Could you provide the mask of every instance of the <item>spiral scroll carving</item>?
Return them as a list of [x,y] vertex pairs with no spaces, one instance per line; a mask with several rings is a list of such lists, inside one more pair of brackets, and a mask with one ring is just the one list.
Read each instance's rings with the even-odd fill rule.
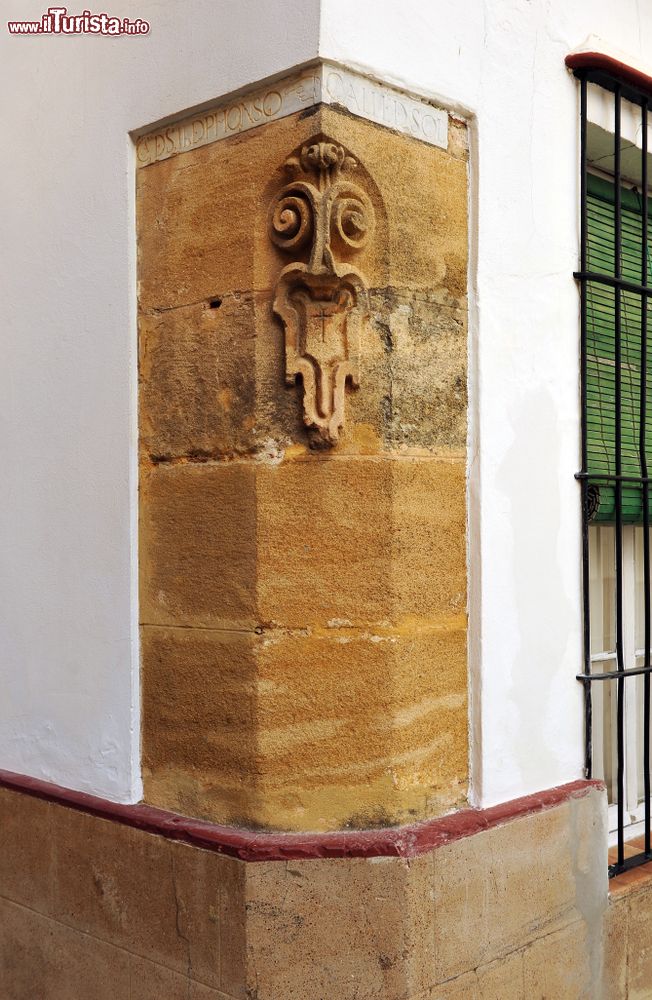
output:
[[355,250],[362,249],[368,241],[371,232],[373,215],[369,200],[361,193],[357,195],[339,195],[333,203],[331,218],[331,230],[348,246]]
[[272,206],[270,217],[270,234],[273,242],[282,249],[288,251],[301,246],[311,237],[313,230],[313,208],[307,196],[301,192],[293,193],[289,191],[280,197]]
[[370,198],[361,186],[344,176],[357,168],[357,161],[340,145],[328,139],[319,138],[303,147],[299,154],[288,159],[285,168],[297,177],[280,190],[269,207],[269,232],[272,243],[286,253],[304,252],[308,259],[296,258],[282,270],[276,289],[274,311],[284,324],[286,345],[286,382],[295,384],[297,375],[301,376],[304,393],[304,417],[313,447],[326,447],[334,445],[344,424],[344,384],[359,385],[359,353],[361,329],[368,316],[367,282],[359,270],[342,257],[362,250],[370,241],[374,228],[374,212]]

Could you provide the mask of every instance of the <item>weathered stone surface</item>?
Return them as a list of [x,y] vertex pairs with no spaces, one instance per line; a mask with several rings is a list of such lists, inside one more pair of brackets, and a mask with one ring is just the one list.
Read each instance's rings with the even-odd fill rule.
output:
[[647,1000],[652,993],[652,938],[650,931],[652,916],[652,882],[646,891],[638,891],[632,894],[629,900],[629,918],[627,924],[627,1000]]
[[242,863],[230,858],[181,844],[170,844],[171,871],[175,896],[176,923],[178,935],[185,944],[186,963],[185,974],[198,983],[233,997],[242,997],[246,952],[246,914],[244,902],[245,872]]
[[256,622],[256,536],[255,467],[240,463],[208,467],[192,463],[184,465],[160,465],[141,475],[140,565],[141,577],[141,622],[146,623],[170,623],[199,626],[226,625],[233,627],[250,626]]
[[326,997],[356,997],[360,1000],[391,1000],[410,996],[427,985],[432,949],[430,926],[430,904],[427,891],[430,857],[408,863],[397,859],[368,860],[293,862],[286,865],[260,864],[247,869],[248,955],[248,984],[259,1000],[321,1000]]
[[524,983],[524,951],[516,951],[487,965],[479,967],[475,973],[475,994],[479,1000],[523,1000],[527,997],[538,995],[526,993]]
[[0,896],[46,915],[51,914],[54,906],[52,876],[51,822],[52,808],[49,803],[0,787]]
[[628,958],[629,911],[630,903],[628,897],[621,897],[617,899],[611,899],[604,918],[604,956],[602,978],[603,976],[603,1000],[627,1000],[628,994],[627,986]]
[[229,990],[243,980],[244,936],[242,921],[243,871],[234,861],[128,827],[59,807],[53,807],[52,845],[54,860],[52,879],[53,914],[56,920],[94,938],[113,944],[183,977],[189,976],[214,989]]
[[431,290],[445,287],[451,295],[462,299],[466,295],[468,234],[467,227],[467,164],[442,149],[431,147],[329,108],[323,108],[319,124],[323,131],[336,137],[366,168],[378,190],[378,202],[387,221],[386,242],[381,243],[382,233],[376,238],[378,263],[370,257],[361,264],[372,286]]
[[0,899],[0,996],[9,1000],[69,1000],[73,997],[91,997],[95,1000],[115,1000],[129,997],[130,957],[127,952],[13,903]]
[[391,533],[394,523],[392,515],[393,463],[379,460],[336,459],[289,463],[259,468],[257,476],[257,591],[261,620],[295,628],[338,621],[352,625],[393,621],[394,615],[391,582]]
[[440,984],[427,994],[428,1000],[481,1000],[481,995],[479,992],[478,981],[475,972],[469,972],[447,982]]
[[565,805],[524,818],[441,848],[436,852],[434,877],[437,980],[442,981],[492,961],[524,946],[535,939],[577,921],[575,878],[572,865],[570,834],[570,807]]
[[[297,144],[308,139],[314,124],[295,115],[268,126],[174,157],[137,173],[137,203],[139,303],[143,309],[169,309],[202,302],[233,293],[271,288],[271,273],[278,256],[266,239],[265,227],[267,206],[266,189],[270,178]],[[256,282],[262,271],[264,276],[262,285]]]
[[165,967],[133,955],[130,958],[130,992],[123,997],[116,997],[115,1000],[233,1000],[231,995],[211,988],[186,976],[171,971]]
[[[288,131],[288,119],[241,137],[188,153],[139,172],[140,324],[143,445],[154,454],[215,454],[261,446],[266,437],[280,445],[308,441],[294,391],[283,386],[284,351],[281,321],[271,313],[271,290],[288,259],[268,238],[267,201],[287,178],[281,168],[286,158],[321,125],[345,142],[352,141],[361,164],[369,162],[374,175],[363,181],[376,217],[373,240],[354,257],[372,288],[370,322],[364,325],[360,364],[361,392],[346,391],[347,424],[343,440],[346,448],[366,447],[464,447],[465,441],[466,348],[466,165],[443,152],[325,108]],[[274,392],[264,392],[272,361]],[[214,203],[227,202],[230,211],[215,214]],[[260,400],[253,413],[253,380]],[[227,280],[233,268],[240,272],[240,280]],[[260,135],[267,136],[264,153],[260,150]],[[238,192],[222,190],[231,181]],[[237,251],[231,246],[236,231]]]
[[140,426],[141,446],[147,457],[156,460],[181,456],[208,457],[245,453],[251,449],[255,422],[255,345],[254,298],[250,295],[229,295],[213,301],[213,307],[207,302],[172,310],[142,314],[140,322]]
[[144,684],[143,764],[147,798],[171,809],[227,823],[291,829],[330,829],[381,825],[437,813],[458,803],[464,792],[466,772],[466,686],[465,629],[446,630],[365,633],[341,627],[310,634],[273,630],[262,634],[180,629],[145,628],[142,653],[148,666]]
[[257,789],[257,668],[254,651],[256,634],[189,629],[144,628],[142,632],[142,653],[144,662],[142,743],[144,784],[146,799],[188,815],[211,816],[219,821],[251,821],[258,815],[259,803]]
[[209,627],[237,627],[267,623],[287,627],[326,626],[332,622],[353,626],[394,625],[431,626],[435,617],[443,629],[445,617],[455,618],[450,627],[457,628],[466,603],[465,468],[459,460],[407,459],[396,460],[343,458],[336,460],[309,459],[277,464],[259,463],[161,464],[142,477],[141,492],[141,615],[143,623]]
[[351,395],[348,405],[354,430],[357,423],[373,429],[385,449],[464,450],[466,443],[466,401],[467,335],[465,303],[450,296],[447,291],[411,293],[387,288],[373,290],[371,297],[371,330],[365,355],[365,390]]
[[7,1000],[71,1000],[78,998],[98,1000],[224,1000],[244,996],[244,992],[229,994],[213,989],[183,974],[114,946],[101,939],[79,931],[35,912],[0,899],[0,994]]
[[[599,856],[592,867],[572,838],[591,838],[591,830],[604,822],[607,801],[601,792],[506,823],[416,858],[300,860],[246,864],[51,803],[46,835],[52,864],[33,866],[30,906],[2,898],[9,881],[0,884],[0,996],[9,1000],[110,1000],[247,1000],[324,1000],[612,1000],[650,996],[649,943],[651,883],[639,882],[635,891],[614,897],[605,916],[605,936],[593,934],[591,912],[605,872]],[[23,857],[17,841],[31,833],[10,819],[21,814],[29,822],[28,797],[6,790],[0,797],[3,853],[28,866],[31,847]],[[31,819],[45,818],[33,809]]]
[[[460,122],[449,153],[328,107],[321,107],[142,168],[138,178],[141,496],[140,548],[145,779],[148,800],[193,814],[256,825],[305,829],[397,822],[431,815],[461,802],[468,777],[465,672],[466,546],[466,368],[467,152]],[[310,380],[316,371],[329,388],[319,402]],[[298,204],[310,196],[314,211],[304,225]],[[345,373],[359,388],[341,387]],[[298,374],[304,385],[285,384]]]
[[79,931],[141,955],[182,974],[187,969],[187,947],[177,930],[171,846],[161,838],[143,834],[128,827],[101,820],[67,809],[56,809],[54,821],[55,862],[54,869],[55,918]]
[[[239,455],[264,456],[269,450],[280,455],[290,448],[307,447],[306,429],[301,416],[301,393],[284,385],[282,332],[273,316],[268,295],[225,295],[218,308],[206,302],[187,307],[143,314],[140,321],[140,402],[141,446],[145,457],[155,461],[174,458],[227,458]],[[372,317],[363,334],[363,389],[346,393],[346,421],[341,437],[341,450],[348,454],[410,449],[438,454],[449,448],[462,455],[466,437],[466,319],[464,307],[436,296],[402,294],[386,290],[371,292]]]
[[560,1000],[593,1000],[601,984],[591,982],[589,945],[585,923],[577,921],[558,931],[543,935],[526,949],[523,955],[523,996],[535,1000],[546,1000],[550,997]]
[[393,464],[391,549],[392,557],[392,591],[396,618],[403,613],[418,631],[420,622],[437,621],[445,628],[445,619],[450,617],[450,627],[455,629],[460,615],[465,614],[467,600],[465,462],[455,455],[448,459],[423,461],[403,459]]

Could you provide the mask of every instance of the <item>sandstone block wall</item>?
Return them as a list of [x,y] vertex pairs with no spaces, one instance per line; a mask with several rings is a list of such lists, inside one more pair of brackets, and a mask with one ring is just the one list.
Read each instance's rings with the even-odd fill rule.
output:
[[[467,154],[465,125],[450,119],[447,151],[329,108],[323,105],[138,170],[141,618],[143,690],[143,768],[147,802],[230,824],[292,830],[321,830],[400,823],[435,815],[464,802],[467,788],[466,543],[465,485],[467,314]],[[316,210],[299,244],[293,245],[296,204],[279,201],[292,178],[327,193],[340,183],[340,205],[325,223]],[[342,407],[343,425],[307,426],[303,415],[320,387],[347,375],[347,386],[333,391]],[[301,378],[287,373],[292,355],[285,340],[296,334]],[[316,161],[335,150],[346,158],[327,168]],[[301,358],[320,357],[313,397],[308,384],[316,369]],[[338,369],[334,360],[344,342],[346,357]]]

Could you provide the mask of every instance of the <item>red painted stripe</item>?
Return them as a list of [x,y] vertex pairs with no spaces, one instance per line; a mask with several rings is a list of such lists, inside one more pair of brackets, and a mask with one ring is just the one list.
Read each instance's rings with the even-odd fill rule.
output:
[[571,798],[582,797],[593,789],[604,790],[604,783],[597,781],[577,781],[485,809],[464,809],[447,816],[408,826],[372,830],[292,834],[259,832],[213,824],[142,804],[124,805],[85,793],[67,789],[39,779],[0,770],[0,786],[89,814],[250,862],[352,857],[414,857],[454,841],[497,826],[517,818],[551,808]]
[[597,52],[581,52],[568,55],[565,61],[567,67],[573,70],[583,69],[600,71],[606,73],[625,84],[652,96],[652,77],[606,54]]

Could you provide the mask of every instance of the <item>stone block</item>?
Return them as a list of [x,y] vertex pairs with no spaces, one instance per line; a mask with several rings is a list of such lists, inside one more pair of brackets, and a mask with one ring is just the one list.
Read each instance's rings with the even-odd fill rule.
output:
[[[584,848],[604,809],[604,793],[594,792],[544,811],[530,814],[413,858],[332,859],[245,863],[51,803],[46,817],[28,804],[22,816],[27,825],[43,822],[51,860],[35,874],[50,879],[52,917],[0,897],[0,996],[18,1000],[70,1000],[74,996],[118,1000],[247,1000],[321,1000],[325,997],[364,1000],[614,1000],[621,996],[639,1000],[650,995],[649,929],[651,896],[644,882],[610,900],[602,938],[602,911],[586,888],[592,862]],[[32,847],[21,857],[14,842],[23,836],[22,826],[3,823],[3,851],[18,864],[31,864]],[[17,815],[29,797],[4,789],[0,797],[3,818]],[[261,699],[265,698],[271,682],[286,683],[271,658],[269,676],[259,664]],[[260,650],[274,649],[267,634],[255,638]],[[270,726],[276,713],[273,700],[267,705]],[[278,719],[287,738],[286,717]]]
[[274,631],[261,634],[149,628],[143,630],[144,686],[143,725],[143,757],[146,798],[164,807],[221,822],[286,829],[332,829],[409,821],[458,803],[466,785],[466,664],[464,631],[437,631],[421,634],[362,634],[342,628],[311,635]]
[[261,468],[257,478],[258,597],[261,620],[296,627],[334,622],[354,626],[428,622],[435,617],[464,615],[466,602],[465,479],[463,464],[429,459],[345,459],[289,463]]
[[650,931],[652,916],[652,887],[633,892],[625,897],[629,902],[629,916],[627,924],[627,1000],[648,1000],[652,991],[652,938]]
[[[233,822],[251,820],[259,813],[256,783],[257,761],[257,673],[254,649],[256,637],[254,633],[221,632],[198,629],[170,629],[149,627],[142,629],[143,691],[142,748],[146,800],[189,815]],[[218,813],[213,809],[216,799],[221,805]]]
[[466,401],[467,337],[466,304],[450,298],[445,291],[407,293],[390,288],[372,289],[370,300],[370,320],[363,343],[363,380],[359,391],[349,393],[347,400],[347,422],[342,442],[343,449],[353,449],[362,438],[362,429],[367,431],[365,442],[376,441],[376,449],[438,451],[449,449],[462,453],[466,444]]
[[203,627],[218,626],[243,627],[256,625],[256,601],[255,597],[256,559],[255,467],[240,463],[207,466],[202,464],[160,465],[141,475],[140,531],[141,621],[147,624],[179,624]]
[[603,1000],[627,1000],[628,996],[627,980],[628,968],[629,899],[621,897],[610,901],[604,918],[603,957]]
[[72,998],[88,998],[94,1000],[125,1000],[130,996],[130,957],[128,952],[4,899],[0,899],[0,996],[9,1000],[68,1000]]
[[53,834],[55,847],[53,888],[56,918],[83,933],[143,956],[183,974],[187,967],[187,944],[178,933],[177,914],[171,847],[168,841],[113,822],[101,820],[70,809],[58,808],[54,816]]
[[536,1000],[548,1000],[551,996],[557,1000],[590,1000],[599,995],[600,983],[591,979],[591,960],[586,924],[582,921],[577,921],[556,932],[543,935],[526,949],[523,955],[523,996]]
[[466,601],[465,478],[462,464],[426,459],[389,460],[344,458],[337,460],[291,462],[262,467],[257,477],[258,601],[261,620],[298,628],[335,622],[352,626],[429,622],[434,617],[464,615]]
[[[225,993],[213,989],[184,975],[179,974],[133,954],[130,958],[130,992],[123,997],[116,997],[115,1000],[233,1000],[233,998]],[[195,972],[190,965],[189,972]]]
[[245,934],[245,873],[243,864],[231,858],[180,843],[171,843],[170,848],[176,905],[178,935],[186,944],[187,974],[193,981],[238,998],[243,994],[246,957]]
[[478,1000],[525,1000],[526,996],[530,1000],[530,994],[525,992],[524,984],[523,951],[518,951],[508,955],[489,964],[478,968],[475,973],[476,979],[476,989]]
[[272,274],[281,259],[267,238],[268,183],[297,145],[308,139],[315,125],[294,115],[262,127],[151,165],[137,172],[137,210],[139,301],[144,309],[170,309],[210,300],[237,292],[271,288]]
[[176,309],[141,314],[139,326],[140,438],[145,456],[155,461],[183,456],[202,458],[247,453],[252,447],[252,432],[255,422],[255,346],[254,301],[252,295],[232,294],[213,300],[213,307],[207,302]]
[[141,492],[141,614],[143,623],[208,627],[244,627],[259,624],[296,628],[337,623],[350,626],[431,623],[433,618],[463,616],[466,602],[465,471],[462,462],[431,459],[349,459],[308,459],[275,464],[261,463],[162,464],[143,476]]
[[393,464],[392,527],[390,535],[392,560],[392,592],[395,616],[405,615],[406,623],[411,621],[417,629],[421,620],[437,622],[443,627],[448,619],[451,626],[465,616],[467,600],[466,505],[466,465],[463,458],[418,460],[405,458]]
[[262,798],[267,811],[267,823],[280,822],[283,827],[315,829],[357,828],[406,822],[425,815],[434,815],[459,802],[466,786],[466,666],[464,634],[451,632],[422,635],[351,635],[347,628],[331,636],[274,637],[260,647],[258,725]]
[[[245,975],[243,866],[229,858],[178,843],[133,828],[60,807],[54,807],[53,837],[54,863],[53,893],[56,918],[85,934],[117,946],[169,971],[172,983],[175,975],[196,980],[205,986],[237,996]],[[143,966],[144,983],[149,983],[148,966]]]
[[468,234],[467,230],[468,196],[467,163],[443,150],[326,107],[321,112],[320,124],[323,131],[335,137],[365,166],[377,189],[379,202],[387,222],[386,242],[381,244],[384,233],[375,241],[385,251],[379,261],[365,260],[364,267],[373,287],[392,286],[396,288],[421,289],[446,288],[451,296],[462,299],[466,294]]
[[390,462],[343,459],[284,463],[275,467],[260,467],[257,476],[257,551],[259,612],[262,621],[293,627],[337,621],[354,625],[385,621],[393,619],[390,571],[391,551],[393,466]]
[[[373,237],[355,256],[355,263],[371,289],[371,321],[365,325],[362,349],[363,392],[346,394],[352,405],[345,447],[465,447],[467,207],[467,164],[453,155],[323,106],[309,116],[295,115],[241,135],[154,164],[138,172],[139,283],[143,445],[154,454],[187,454],[264,446],[264,441],[307,443],[296,402],[300,392],[283,387],[284,341],[280,321],[270,312],[274,286],[289,258],[270,241],[268,213],[272,198],[290,179],[284,163],[311,138],[327,136],[347,146],[357,159],[357,172],[376,216]],[[252,380],[258,397],[255,417],[248,413],[252,399]]]
[[485,1000],[479,991],[477,975],[472,971],[459,976],[447,982],[440,984],[427,994],[427,1000]]
[[51,807],[48,802],[8,789],[0,788],[1,845],[0,852],[0,896],[46,915],[50,915],[53,910],[52,877],[52,864]]
[[526,816],[438,849],[434,856],[435,929],[437,981],[443,981],[500,958],[542,936],[563,928],[579,918],[571,845],[570,808],[565,804]]
[[[302,417],[302,387],[284,385],[284,340],[282,326],[272,312],[270,297],[262,293],[237,293],[177,309],[142,311],[139,325],[140,433],[143,458],[155,461],[174,458],[229,458],[240,455],[264,456],[269,451],[282,454],[290,448],[307,447],[308,438]],[[346,422],[339,451],[345,455],[405,449],[463,454],[466,438],[466,375],[467,353],[465,305],[450,302],[439,293],[400,294],[386,289],[371,292],[371,320],[365,328],[362,342],[363,384],[359,391],[346,391]]]
[[324,106],[308,116],[299,113],[248,132],[157,163],[138,171],[137,199],[140,301],[147,308],[172,308],[235,292],[271,287],[270,277],[281,258],[269,245],[266,231],[268,203],[282,184],[286,159],[312,137],[321,134],[344,145],[355,158],[366,177],[378,229],[375,240],[359,257],[372,286],[417,289],[446,288],[454,298],[465,297],[467,273],[467,162],[442,150]]
[[371,860],[355,859],[254,865],[247,868],[248,960],[248,984],[259,1000],[321,1000],[325,997],[355,997],[361,1000],[397,1000],[411,996],[428,985],[428,965],[432,946],[428,892],[429,857],[408,863],[398,859]]

